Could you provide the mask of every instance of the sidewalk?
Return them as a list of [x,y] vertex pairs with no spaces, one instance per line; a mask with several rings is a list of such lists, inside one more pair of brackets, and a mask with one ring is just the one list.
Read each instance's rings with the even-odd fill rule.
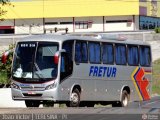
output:
[[0,108],[3,108],[8,107],[6,108],[11,107],[22,107],[20,108],[24,107],[22,108],[26,107],[25,104],[25,102],[23,101],[16,101],[12,100],[11,93],[11,89],[9,88],[0,88]]

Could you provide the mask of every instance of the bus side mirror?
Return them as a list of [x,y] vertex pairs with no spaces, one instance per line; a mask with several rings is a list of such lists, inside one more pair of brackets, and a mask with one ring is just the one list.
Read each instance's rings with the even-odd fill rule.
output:
[[59,52],[56,52],[54,56],[53,57],[54,64],[56,64],[57,65],[59,61]]
[[66,52],[67,51],[63,49],[58,51],[54,54],[53,58],[54,64],[58,64],[59,62],[59,56],[60,56],[62,52]]
[[1,60],[3,64],[6,64],[9,54],[9,51],[7,51],[3,53],[1,59]]

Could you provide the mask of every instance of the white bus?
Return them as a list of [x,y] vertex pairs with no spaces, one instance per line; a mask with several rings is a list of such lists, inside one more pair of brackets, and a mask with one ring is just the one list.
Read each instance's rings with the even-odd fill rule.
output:
[[102,34],[99,34],[98,37],[83,36],[73,35],[36,35],[24,38],[21,41],[17,42],[14,54],[12,69],[12,76],[11,78],[12,82],[11,87],[13,100],[25,100],[26,106],[29,107],[38,107],[42,103],[46,101],[54,101],[54,103],[64,103],[70,107],[77,107],[82,106],[93,107],[96,103],[100,103],[103,105],[107,104],[111,102],[113,106],[127,106],[130,101],[138,101],[149,100],[151,95],[152,81],[151,77],[152,69],[151,49],[149,44],[145,43],[142,41],[134,41],[121,38],[116,35],[112,37],[108,37]]

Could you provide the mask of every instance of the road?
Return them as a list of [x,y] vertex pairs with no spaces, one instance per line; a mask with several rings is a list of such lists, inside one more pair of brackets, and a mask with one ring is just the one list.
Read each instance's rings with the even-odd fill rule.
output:
[[160,120],[160,96],[155,96],[157,97],[153,97],[150,101],[142,102],[143,103],[136,102],[130,103],[130,105],[128,107],[124,108],[119,107],[115,108],[107,106],[108,107],[98,107],[86,108],[88,107],[80,108],[65,108],[67,107],[61,108],[46,107],[42,108],[35,108],[15,107],[10,107],[6,108],[2,107],[0,109],[0,120],[123,120]]

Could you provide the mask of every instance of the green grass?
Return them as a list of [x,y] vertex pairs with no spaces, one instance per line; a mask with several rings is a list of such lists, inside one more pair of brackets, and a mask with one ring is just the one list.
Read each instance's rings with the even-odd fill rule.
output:
[[160,59],[158,60],[156,60],[153,64],[153,73],[152,80],[153,78],[152,87],[152,93],[155,94],[159,94],[160,96]]
[[0,74],[0,84],[7,84],[8,83],[7,74],[5,71],[1,71]]

